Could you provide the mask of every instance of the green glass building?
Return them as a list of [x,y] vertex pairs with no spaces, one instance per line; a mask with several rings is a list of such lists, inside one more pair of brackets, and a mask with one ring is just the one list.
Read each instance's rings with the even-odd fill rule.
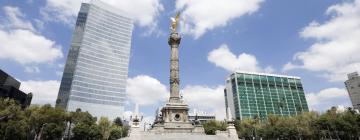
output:
[[245,118],[255,118],[266,119],[269,114],[273,114],[283,116],[291,116],[299,114],[308,111],[308,107],[300,77],[288,76],[271,74],[248,72],[234,72],[227,78],[226,83],[226,87],[224,91],[225,101],[226,107],[230,108],[233,118],[236,119],[242,120]]

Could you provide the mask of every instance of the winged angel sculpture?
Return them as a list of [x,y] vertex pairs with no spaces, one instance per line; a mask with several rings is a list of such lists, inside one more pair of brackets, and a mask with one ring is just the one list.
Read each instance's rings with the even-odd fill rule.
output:
[[172,33],[175,33],[176,31],[177,26],[179,22],[180,14],[180,13],[179,11],[174,19],[172,16],[171,20],[172,24],[171,22],[171,27],[170,28]]

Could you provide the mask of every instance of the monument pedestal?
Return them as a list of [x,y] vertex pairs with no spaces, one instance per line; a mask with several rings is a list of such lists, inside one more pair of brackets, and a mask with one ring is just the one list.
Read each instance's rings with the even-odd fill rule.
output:
[[159,123],[154,125],[151,131],[155,132],[156,133],[204,133],[204,129],[203,129],[202,125],[194,125],[189,121],[188,116],[188,109],[189,111],[188,105],[185,104],[181,102],[168,102],[165,107],[164,106],[161,110],[162,114],[163,123]]

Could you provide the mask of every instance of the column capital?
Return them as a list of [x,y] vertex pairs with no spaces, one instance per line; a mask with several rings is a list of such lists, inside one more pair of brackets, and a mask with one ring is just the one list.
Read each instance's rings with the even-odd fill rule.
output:
[[181,40],[181,37],[178,33],[174,32],[176,33],[171,33],[168,40],[168,44],[171,46],[174,45],[179,45]]

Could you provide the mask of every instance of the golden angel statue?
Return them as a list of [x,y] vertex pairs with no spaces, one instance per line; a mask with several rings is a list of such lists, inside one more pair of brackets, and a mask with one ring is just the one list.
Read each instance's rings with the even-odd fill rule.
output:
[[176,31],[177,26],[179,22],[180,14],[180,13],[179,11],[174,19],[172,16],[171,20],[172,24],[171,22],[171,27],[170,28],[172,33],[175,33]]

